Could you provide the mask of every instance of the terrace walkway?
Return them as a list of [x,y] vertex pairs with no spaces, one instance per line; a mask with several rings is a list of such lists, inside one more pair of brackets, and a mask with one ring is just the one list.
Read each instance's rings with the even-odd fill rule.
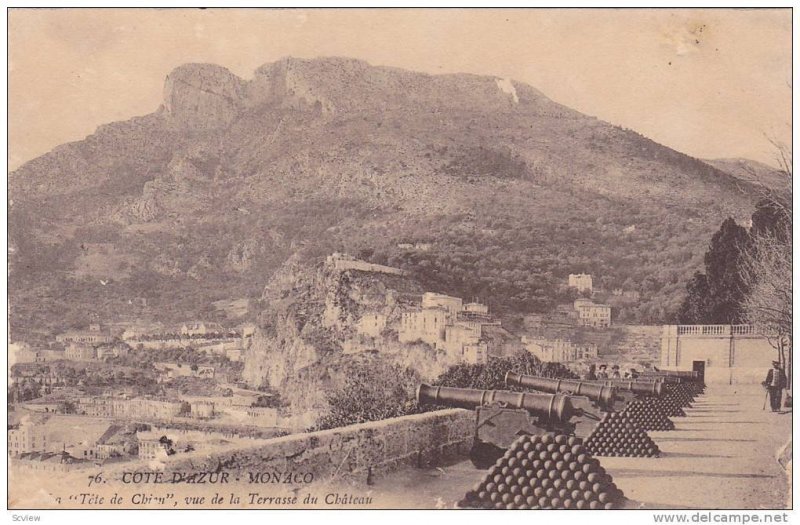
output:
[[[792,413],[775,414],[762,410],[765,392],[759,385],[709,385],[705,393],[697,398],[692,408],[686,408],[687,417],[672,418],[676,425],[675,431],[649,433],[663,451],[661,458],[600,458],[601,463],[613,477],[628,499],[626,508],[661,509],[770,509],[790,507],[790,492],[785,472],[776,460],[777,452],[791,436]],[[378,480],[373,488],[376,498],[381,504],[407,508],[450,508],[484,475],[466,460],[455,465],[439,469],[405,470]]]

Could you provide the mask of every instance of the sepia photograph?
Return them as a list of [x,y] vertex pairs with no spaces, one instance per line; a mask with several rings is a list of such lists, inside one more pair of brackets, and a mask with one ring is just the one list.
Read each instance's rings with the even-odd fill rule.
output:
[[[618,510],[651,522],[787,522],[792,503],[792,274],[792,8],[55,8],[7,8],[7,511],[14,521],[35,521],[48,510],[245,510],[389,510],[452,510],[455,520],[476,510],[586,510],[590,520]],[[571,514],[536,514],[550,520]]]

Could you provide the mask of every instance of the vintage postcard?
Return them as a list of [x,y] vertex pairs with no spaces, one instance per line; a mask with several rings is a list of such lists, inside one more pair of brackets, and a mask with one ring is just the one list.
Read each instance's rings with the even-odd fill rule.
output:
[[768,510],[776,522],[792,504],[792,9],[13,9],[8,10],[8,364],[7,409],[8,508],[17,511],[51,509],[403,509]]

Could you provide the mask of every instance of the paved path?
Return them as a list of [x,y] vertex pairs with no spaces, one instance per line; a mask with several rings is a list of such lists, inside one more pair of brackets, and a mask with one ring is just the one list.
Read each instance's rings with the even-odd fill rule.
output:
[[687,417],[673,418],[677,429],[669,432],[650,432],[651,436],[662,450],[662,457],[656,459],[626,458],[602,458],[602,462],[629,499],[629,508],[739,508],[754,509],[787,507],[789,492],[785,473],[775,459],[776,453],[791,436],[791,413],[777,414],[762,410],[765,393],[759,385],[710,385],[704,394],[698,397],[692,407],[685,409]]
[[[775,414],[762,410],[765,392],[759,385],[710,385],[687,411],[687,417],[672,418],[676,425],[675,431],[649,433],[663,451],[660,458],[599,458],[628,498],[627,508],[670,509],[708,509],[723,508],[742,509],[787,508],[790,493],[785,473],[774,457],[791,435],[791,413]],[[412,508],[451,508],[485,473],[473,467],[468,460],[448,467],[424,470],[407,469],[379,480],[373,488],[378,499],[393,506]]]

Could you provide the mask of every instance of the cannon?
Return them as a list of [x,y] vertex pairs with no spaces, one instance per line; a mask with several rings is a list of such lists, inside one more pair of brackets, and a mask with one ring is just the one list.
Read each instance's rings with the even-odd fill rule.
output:
[[647,371],[642,373],[642,375],[651,376],[657,376],[676,377],[691,380],[696,380],[700,378],[700,374],[698,371],[676,370],[654,370],[652,371]]
[[434,405],[470,409],[474,409],[476,413],[476,426],[471,457],[476,466],[483,469],[490,464],[519,437],[523,435],[530,436],[557,433],[572,435],[583,438],[589,435],[602,417],[602,413],[585,397],[568,396],[555,394],[521,393],[498,390],[468,389],[421,384],[416,391],[417,402],[421,405]]
[[520,374],[510,371],[504,376],[506,384],[554,394],[562,394],[587,397],[599,408],[605,411],[612,411],[615,401],[624,401],[617,394],[616,386],[609,384],[600,384],[577,380],[557,379]]
[[644,395],[657,396],[662,396],[665,392],[662,381],[642,380],[612,379],[608,380],[597,380],[594,384],[601,384],[615,387],[619,395],[625,392],[629,392],[638,396]]

